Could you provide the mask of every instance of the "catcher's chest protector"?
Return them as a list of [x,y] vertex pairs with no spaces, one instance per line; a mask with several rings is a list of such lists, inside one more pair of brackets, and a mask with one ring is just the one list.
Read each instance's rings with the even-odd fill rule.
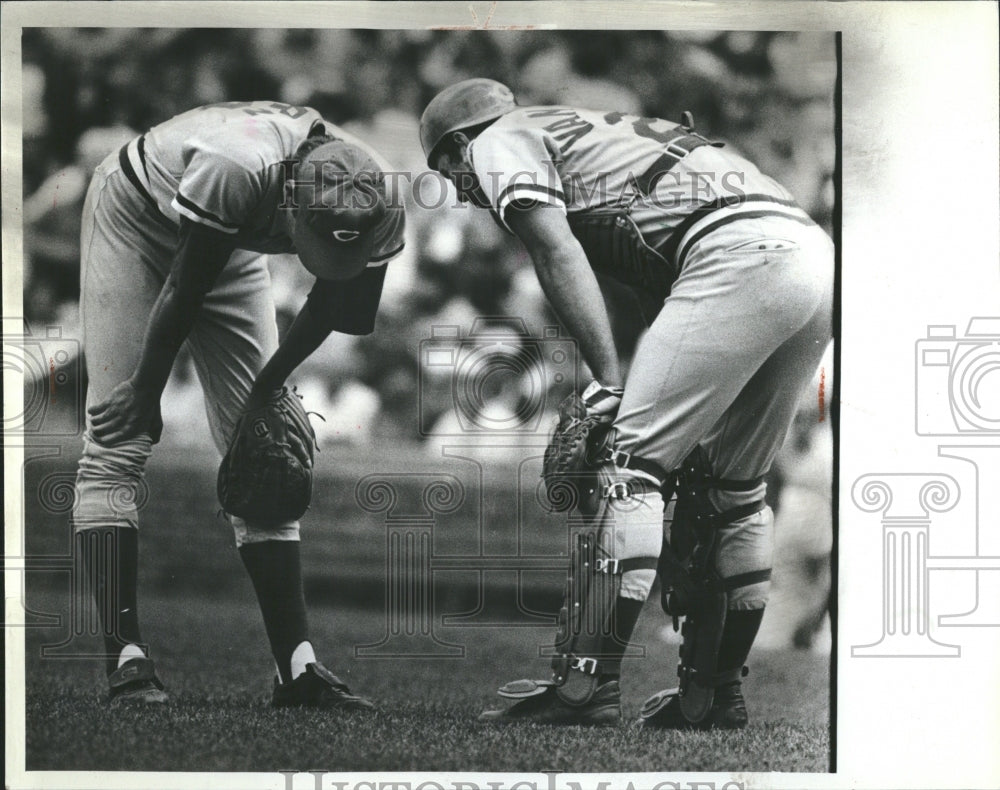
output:
[[568,220],[571,230],[581,245],[593,270],[598,273],[612,277],[626,285],[633,286],[658,299],[665,299],[679,274],[675,265],[645,242],[635,222],[626,209],[595,212],[586,212],[570,215]]
[[[647,244],[630,212],[632,204],[569,213],[568,220],[571,230],[583,248],[592,268],[597,272],[639,289],[649,296],[661,300],[667,298],[680,270],[673,259]],[[690,113],[685,111],[683,125],[657,134],[664,150],[660,157],[643,173],[632,179],[631,185],[640,195],[648,198],[665,175],[687,155],[698,148],[708,145],[717,147],[721,145],[693,132],[693,120]]]

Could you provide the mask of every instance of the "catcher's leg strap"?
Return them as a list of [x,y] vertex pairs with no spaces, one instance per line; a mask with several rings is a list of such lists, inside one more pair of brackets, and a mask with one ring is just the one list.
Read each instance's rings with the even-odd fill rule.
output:
[[756,513],[731,522],[724,527],[716,530],[715,568],[724,581],[730,610],[755,610],[764,608],[769,596],[773,550],[773,514],[770,508],[765,506]]
[[610,652],[611,641],[616,638],[613,625],[613,612],[623,572],[641,569],[655,570],[656,557],[616,558],[601,546],[600,537],[585,533],[578,536],[563,604],[559,616],[560,623],[556,641],[556,654],[553,659],[553,677],[560,699],[570,705],[582,705],[589,701],[597,687],[600,675],[617,672],[616,654]]
[[[601,547],[613,557],[621,561],[618,596],[644,602],[648,597],[656,576],[655,565],[662,543],[662,527],[664,502],[661,490],[633,472],[620,470],[606,463],[597,473],[601,505],[592,522],[601,536]],[[654,568],[648,565],[650,559],[654,562]]]
[[654,579],[660,540],[663,502],[660,493],[630,475],[624,479],[612,477],[613,468],[605,467],[599,473],[602,495],[601,504],[588,529],[578,535],[571,557],[571,567],[560,617],[553,661],[553,677],[559,697],[568,704],[585,704],[595,692],[601,674],[618,674],[622,654],[620,639],[628,640],[629,634],[615,634],[614,614],[618,595],[645,600]]
[[681,467],[675,473],[679,483],[690,489],[700,490],[713,489],[717,491],[736,492],[747,492],[756,490],[764,481],[763,475],[748,479],[739,479],[725,478],[714,475],[705,450],[699,445],[686,457]]
[[592,533],[582,533],[577,536],[571,559],[570,573],[567,580],[555,643],[555,654],[552,661],[553,673],[551,680],[516,680],[503,685],[498,692],[503,697],[518,700],[543,694],[553,687],[561,700],[570,705],[583,705],[589,702],[597,688],[600,675],[618,671],[616,663],[621,658],[610,651],[610,640],[615,640],[613,614],[622,574],[629,570],[656,568],[654,557],[622,559],[614,557],[600,545],[600,536]]
[[554,686],[562,702],[571,705],[584,705],[590,700],[602,675],[618,673],[623,652],[622,644],[631,634],[615,634],[616,603],[619,597],[645,601],[653,584],[662,531],[663,501],[659,491],[630,474],[619,478],[614,467],[606,465],[597,470],[596,489],[600,495],[596,512],[585,515],[588,527],[577,534],[572,548],[569,574],[560,611],[550,681],[517,680],[500,688],[500,695],[515,700],[542,694]]
[[764,501],[759,499],[721,511],[714,507],[707,493],[712,489],[755,491],[761,484],[760,480],[735,481],[717,479],[712,476],[701,450],[690,455],[677,478],[678,493],[668,544],[664,546],[659,567],[663,580],[662,608],[675,617],[685,616],[678,668],[680,705],[683,716],[695,724],[710,713],[716,686],[738,679],[742,668],[718,673],[718,658],[728,611],[743,589],[766,583],[770,578],[770,565],[754,548],[759,536],[743,530],[753,522],[767,520],[753,518],[759,513],[770,513]]
[[[722,512],[681,513],[680,519],[688,519],[690,523],[678,524],[676,508],[670,540],[665,532],[656,571],[661,583],[661,606],[665,612],[675,618],[686,615],[691,607],[691,601],[703,590],[709,563],[716,552],[720,533],[732,525],[767,509],[763,499]],[[769,568],[736,573],[721,580],[723,591],[727,593],[743,587],[769,581],[772,575]]]
[[[731,611],[739,607],[752,607],[760,610],[766,602],[766,591],[771,575],[770,567],[752,567],[764,563],[764,559],[731,543],[729,539],[741,535],[745,524],[748,531],[753,528],[752,522],[763,522],[767,519],[746,518],[715,531],[714,544],[707,556],[708,565],[702,573],[692,573],[696,590],[682,628],[682,642],[678,667],[680,708],[685,718],[694,723],[702,721],[710,712],[716,687],[741,678],[745,668],[741,664],[720,672],[720,658],[728,617],[743,615],[742,611]],[[739,572],[732,572],[732,568],[750,568]]]
[[602,460],[612,463],[617,469],[625,469],[633,472],[660,488],[668,482],[670,476],[659,463],[647,458],[640,457],[613,447],[608,446]]
[[713,476],[704,450],[698,446],[686,459],[681,468],[675,472],[670,481],[677,493],[669,534],[664,530],[658,573],[661,579],[661,603],[664,611],[675,617],[686,615],[695,592],[695,585],[703,583],[713,568],[719,532],[766,509],[766,502],[761,498],[722,510],[714,506],[709,495],[711,491],[752,492],[760,488],[764,479],[734,480]]

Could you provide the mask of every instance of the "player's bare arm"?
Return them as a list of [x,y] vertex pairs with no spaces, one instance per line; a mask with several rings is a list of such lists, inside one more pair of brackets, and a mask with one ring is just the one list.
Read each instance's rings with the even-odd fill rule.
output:
[[[271,394],[282,387],[289,375],[318,348],[336,328],[334,310],[325,309],[323,303],[325,294],[350,290],[349,284],[366,274],[367,260],[343,260],[335,256],[328,256],[324,268],[312,272],[323,276],[317,282],[309,299],[303,306],[275,353],[260,372],[251,390],[245,409],[258,408],[266,403]],[[295,218],[289,211],[288,220],[293,234]]]
[[129,439],[148,429],[156,413],[160,398],[181,345],[190,333],[205,297],[218,277],[234,248],[231,236],[182,218],[180,225],[179,242],[170,273],[153,308],[144,336],[140,360],[133,374],[115,388],[104,402],[94,406],[89,410],[94,438],[105,445]]
[[525,245],[531,257],[542,288],[560,319],[581,347],[581,351],[595,378],[606,386],[622,386],[622,377],[607,310],[598,282],[579,243],[573,235],[563,212],[552,206],[540,204],[530,208],[507,210],[506,217],[508,225]]
[[289,375],[322,344],[332,331],[304,306],[298,314],[279,347],[256,378],[244,410],[258,408],[267,402],[271,394],[282,387]]
[[370,334],[374,329],[375,317],[380,299],[386,268],[382,266],[367,266],[353,278],[345,281],[321,279],[316,281],[306,300],[278,348],[256,378],[245,408],[249,410],[266,402],[271,393],[281,388],[288,376],[334,332],[356,335]]

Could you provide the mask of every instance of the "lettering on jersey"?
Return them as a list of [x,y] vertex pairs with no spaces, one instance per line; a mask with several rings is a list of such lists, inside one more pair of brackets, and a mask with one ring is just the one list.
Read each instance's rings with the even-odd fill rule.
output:
[[545,131],[550,133],[559,145],[560,151],[564,153],[570,150],[575,142],[594,129],[593,124],[582,119],[574,110],[554,108],[529,112],[527,116],[536,118],[555,117],[559,119],[543,127]]
[[653,124],[667,122],[654,118],[641,118],[624,114],[620,112],[609,112],[604,117],[604,121],[609,125],[616,125],[627,118],[632,119],[632,127],[635,134],[660,143],[666,145],[676,139],[685,136],[688,132],[677,125],[669,125],[668,129],[658,130],[653,128]]
[[221,102],[203,106],[201,109],[219,108],[228,109],[241,109],[250,116],[282,114],[294,119],[299,118],[308,112],[308,108],[290,105],[282,102],[234,102]]

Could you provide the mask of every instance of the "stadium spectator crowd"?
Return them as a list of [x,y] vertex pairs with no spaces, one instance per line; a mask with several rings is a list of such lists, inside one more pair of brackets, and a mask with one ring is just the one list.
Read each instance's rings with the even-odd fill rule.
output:
[[[25,315],[33,324],[59,324],[70,337],[76,332],[80,210],[90,173],[102,157],[141,130],[191,107],[214,102],[268,98],[315,107],[328,119],[365,138],[411,179],[426,171],[417,136],[419,114],[431,96],[450,82],[483,75],[511,84],[522,103],[566,103],[678,119],[683,109],[692,111],[701,132],[734,144],[794,192],[805,209],[829,231],[832,210],[834,53],[831,38],[801,33],[471,31],[88,29],[45,28],[26,31],[23,39]],[[333,338],[300,372],[303,388],[322,401],[317,409],[340,417],[323,429],[328,438],[361,441],[375,434],[420,438],[413,394],[418,380],[419,345],[434,325],[457,325],[467,330],[476,316],[517,315],[536,334],[553,322],[522,249],[477,211],[454,211],[449,200],[411,201],[408,253],[391,265],[376,333],[368,338]],[[280,323],[289,321],[302,297],[305,272],[279,255],[271,263]],[[627,293],[610,296],[624,355],[641,331]],[[166,419],[191,413],[183,404],[192,370],[181,363],[165,403]],[[444,415],[449,407],[449,382],[428,380],[419,408]],[[420,183],[425,191],[444,188],[428,177]]]

